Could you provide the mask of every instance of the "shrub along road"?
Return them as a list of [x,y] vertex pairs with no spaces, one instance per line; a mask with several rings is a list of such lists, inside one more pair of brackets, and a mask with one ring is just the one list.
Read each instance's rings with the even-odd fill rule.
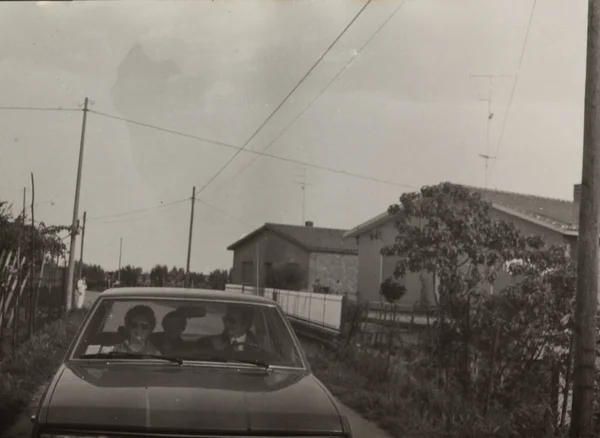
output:
[[[4,433],[0,435],[1,438],[25,438],[30,436],[31,430],[30,417],[35,411],[38,402],[48,382],[46,380],[37,390],[29,391],[32,393],[31,400],[28,406],[24,406],[22,411],[11,428]],[[388,434],[384,432],[373,423],[363,418],[355,411],[342,403],[338,401],[342,410],[342,414],[347,416],[352,428],[354,434],[354,438],[391,438]],[[314,353],[318,351],[319,347],[312,343],[303,340],[303,345],[310,359]],[[99,293],[88,293],[86,297],[86,305],[90,305],[96,298]],[[63,341],[61,345],[57,350],[58,357],[62,357],[66,346]],[[72,327],[68,333],[74,333]]]

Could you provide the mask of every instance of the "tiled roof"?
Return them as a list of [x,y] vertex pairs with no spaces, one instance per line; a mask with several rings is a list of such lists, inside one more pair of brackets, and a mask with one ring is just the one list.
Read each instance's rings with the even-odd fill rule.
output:
[[308,251],[313,252],[324,252],[337,253],[358,254],[358,249],[354,241],[344,239],[344,234],[349,230],[339,229],[314,227],[269,223],[266,224],[229,246],[227,250],[234,250],[246,242],[253,237],[264,231],[270,231],[298,245]]
[[[558,232],[573,232],[577,230],[577,224],[573,224],[573,201],[505,191],[495,190],[463,185],[463,187],[481,194],[482,199],[490,202],[499,209],[503,207],[509,211],[517,213],[522,217],[550,227]],[[382,213],[376,217],[356,227],[345,235],[348,237],[355,237],[377,226],[386,221],[386,214]]]
[[468,189],[479,192],[484,200],[506,207],[558,228],[565,230],[577,230],[577,225],[573,223],[573,201],[505,191],[477,188],[479,187],[464,186]]

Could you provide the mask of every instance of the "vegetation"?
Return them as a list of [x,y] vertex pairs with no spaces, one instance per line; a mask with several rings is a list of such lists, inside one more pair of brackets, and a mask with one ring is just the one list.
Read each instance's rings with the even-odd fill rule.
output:
[[16,416],[31,402],[32,398],[41,385],[46,384],[59,365],[72,339],[83,319],[84,315],[83,310],[73,311],[68,315],[53,322],[36,333],[33,337],[23,344],[14,352],[4,358],[0,363],[0,433],[4,431],[16,420]]
[[[422,333],[416,345],[402,349],[390,343],[389,352],[360,347],[351,338],[332,351],[319,351],[312,355],[313,365],[318,376],[344,401],[381,425],[395,436],[494,437],[543,437],[558,434],[568,420],[566,404],[559,405],[558,396],[567,394],[571,374],[571,325],[575,290],[576,268],[563,247],[546,245],[539,237],[523,236],[512,224],[492,219],[490,207],[479,195],[460,186],[445,183],[402,196],[399,203],[390,207],[390,213],[398,216],[396,242],[383,250],[384,255],[399,257],[395,275],[399,279],[409,272],[423,272],[434,277],[437,287],[435,321]],[[387,301],[394,302],[403,290],[390,284],[381,286]],[[559,385],[559,375],[565,382]]]

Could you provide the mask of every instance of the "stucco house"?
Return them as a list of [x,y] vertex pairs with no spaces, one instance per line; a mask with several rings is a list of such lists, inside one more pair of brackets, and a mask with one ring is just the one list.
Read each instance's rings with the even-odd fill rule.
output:
[[343,238],[347,230],[315,227],[312,222],[306,222],[304,226],[267,223],[230,245],[227,249],[233,251],[232,283],[256,286],[258,278],[258,287],[267,287],[266,280],[269,270],[286,265],[296,267],[302,274],[301,290],[312,290],[312,286],[318,278],[321,285],[337,289],[351,297],[356,294],[358,274],[358,248],[354,241]]
[[[484,200],[491,202],[491,213],[492,217],[514,223],[524,235],[539,235],[549,244],[560,244],[565,246],[565,250],[573,254],[576,250],[580,198],[580,184],[576,184],[574,188],[572,201],[466,186],[468,189],[479,192]],[[395,216],[391,216],[385,211],[345,233],[344,238],[355,241],[358,248],[358,261],[357,298],[361,301],[382,301],[379,291],[380,284],[387,278],[392,277],[396,262],[395,258],[382,256],[380,252],[383,247],[393,243],[398,233],[395,227]],[[409,273],[403,280],[407,292],[398,303],[402,305],[412,305],[424,300],[430,303],[435,303],[435,281],[432,275],[424,273]],[[501,288],[511,281],[507,273],[500,273],[494,287]]]

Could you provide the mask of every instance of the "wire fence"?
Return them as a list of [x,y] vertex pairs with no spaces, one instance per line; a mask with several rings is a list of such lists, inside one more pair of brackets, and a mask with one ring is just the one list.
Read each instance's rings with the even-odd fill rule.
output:
[[27,258],[15,252],[6,250],[0,253],[0,358],[11,352],[28,339],[39,329],[62,314],[64,306],[64,289],[66,278],[66,268],[59,266],[58,260],[45,260],[32,274],[32,269],[28,267]]

